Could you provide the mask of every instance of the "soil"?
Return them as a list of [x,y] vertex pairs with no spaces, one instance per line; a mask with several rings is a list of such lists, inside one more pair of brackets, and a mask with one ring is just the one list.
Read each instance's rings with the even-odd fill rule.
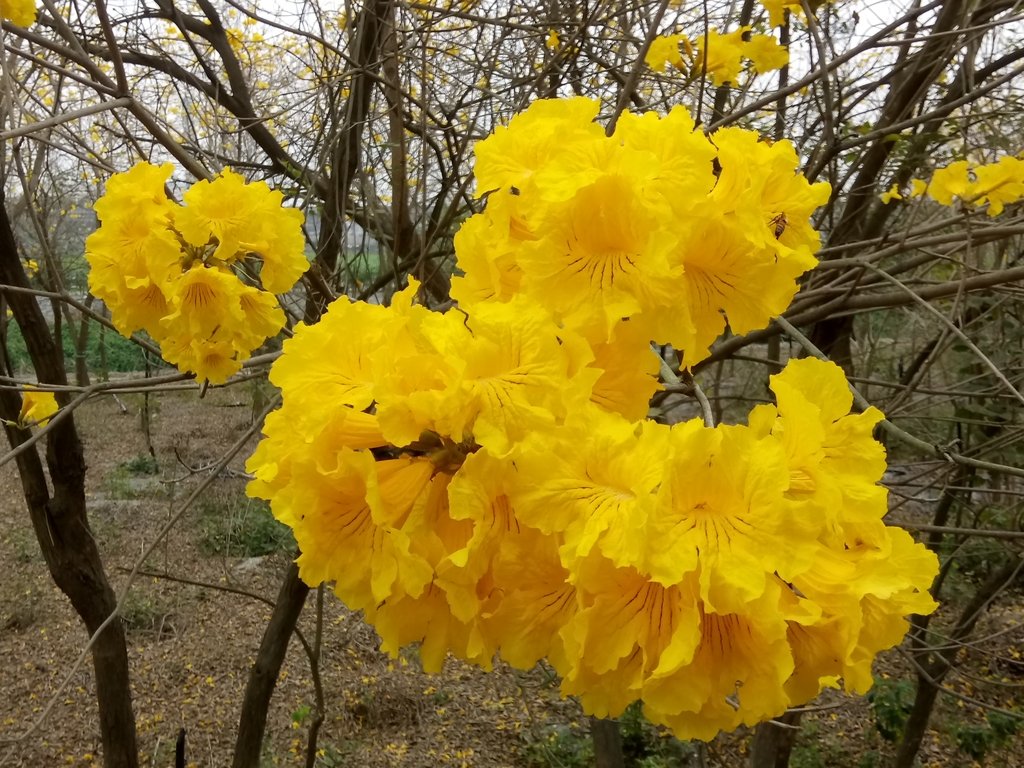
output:
[[[174,744],[181,727],[187,730],[188,766],[218,768],[229,765],[244,685],[291,551],[285,546],[260,557],[211,544],[211,521],[220,516],[244,516],[253,512],[244,499],[241,469],[251,445],[217,478],[205,496],[177,523],[146,564],[147,575],[139,577],[124,604],[142,765],[164,768],[174,765]],[[438,677],[423,674],[412,650],[393,660],[379,652],[375,633],[327,591],[323,596],[323,655],[321,666],[327,709],[318,744],[317,766],[580,766],[589,764],[588,722],[573,701],[560,699],[556,681],[541,667],[527,674],[500,666],[490,674],[451,659]],[[101,765],[91,665],[87,659],[71,672],[88,638],[65,598],[51,582],[28,520],[15,467],[12,462],[0,468],[0,765],[20,768]],[[216,459],[252,425],[253,393],[237,388],[211,391],[200,401],[195,392],[159,394],[150,401],[153,465],[142,427],[142,395],[101,398],[87,404],[76,414],[89,466],[90,521],[114,586],[119,592],[136,560]],[[804,717],[792,764],[795,768],[884,766],[891,760],[893,747],[879,735],[868,701],[827,691]],[[965,650],[950,686],[967,697],[1009,709],[1024,703],[1023,600],[1019,593],[991,608],[978,632],[990,640]],[[303,766],[314,695],[304,648],[293,640],[272,702],[263,754],[265,766]],[[1019,734],[990,749],[983,764],[956,747],[968,725],[985,726],[985,712],[972,702],[945,696],[921,751],[923,766],[1024,765],[1024,741]],[[639,749],[649,767],[677,765],[741,766],[749,734],[722,736],[701,752],[645,728]],[[896,650],[879,660],[879,676],[912,681],[905,658]],[[299,625],[306,638],[315,637],[317,593],[313,590]],[[35,725],[52,698],[56,705],[28,736],[17,738]]]

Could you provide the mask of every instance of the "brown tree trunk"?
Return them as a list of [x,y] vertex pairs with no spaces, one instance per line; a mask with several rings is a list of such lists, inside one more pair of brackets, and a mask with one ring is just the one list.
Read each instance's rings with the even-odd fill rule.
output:
[[309,591],[309,587],[299,578],[297,565],[292,562],[283,582],[270,620],[267,626],[255,661],[251,669],[242,706],[238,732],[232,765],[233,768],[259,768],[269,704],[287,651],[288,645]]
[[[101,558],[88,523],[84,492],[85,460],[72,413],[52,424],[46,440],[46,462],[52,485],[52,493],[39,454],[34,446],[17,455],[17,464],[32,525],[53,580],[66,595],[92,636],[116,610],[116,599],[105,574]],[[135,768],[139,764],[124,629],[119,621],[113,620],[98,634],[92,648],[103,755],[105,768]],[[67,385],[62,349],[56,342],[34,297],[27,293],[9,292],[6,297],[23,336],[40,384]],[[28,280],[21,263],[0,187],[0,284],[28,288]],[[30,438],[30,431],[16,426],[22,398],[13,390],[0,391],[0,415],[6,420],[5,431],[13,449]],[[57,393],[58,404],[68,405],[67,393]]]
[[911,768],[914,764],[943,681],[954,665],[957,653],[971,634],[978,620],[996,598],[1019,579],[1024,569],[1024,559],[1017,555],[987,579],[976,591],[962,612],[948,637],[944,633],[942,645],[934,650],[928,647],[923,631],[919,636],[912,636],[913,647],[913,658],[918,667],[917,687],[911,713],[905,725],[893,768]]
[[593,742],[596,768],[624,768],[625,764],[624,760],[622,740],[619,723],[613,720],[590,717],[590,724],[591,735]]
[[773,721],[761,723],[755,729],[750,748],[749,768],[787,768],[796,737],[799,731],[800,713],[787,712]]

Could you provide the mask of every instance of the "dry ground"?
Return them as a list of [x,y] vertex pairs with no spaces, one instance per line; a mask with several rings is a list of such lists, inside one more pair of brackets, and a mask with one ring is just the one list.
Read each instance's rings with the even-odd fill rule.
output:
[[[174,529],[147,564],[149,571],[200,582],[205,586],[152,577],[139,578],[124,607],[140,743],[146,766],[170,767],[178,728],[188,729],[189,765],[217,768],[228,765],[245,680],[270,609],[258,599],[222,590],[228,588],[272,600],[289,558],[287,548],[257,559],[237,551],[244,542],[226,543],[219,519],[243,520],[257,511],[243,499],[240,471],[248,449]],[[503,668],[489,674],[451,660],[441,676],[424,676],[412,651],[395,661],[379,653],[374,633],[328,593],[324,600],[323,681],[328,705],[317,766],[586,766],[586,721],[573,702],[560,700],[556,685],[539,669],[527,675]],[[29,525],[13,463],[0,470],[0,765],[30,767],[98,765],[101,761],[89,662],[76,671],[48,717],[32,735],[9,748],[2,744],[32,726],[67,674],[87,638],[63,595],[52,585]],[[201,402],[194,393],[161,395],[153,408],[152,431],[159,472],[146,475],[148,453],[140,424],[141,395],[123,397],[126,414],[110,397],[89,403],[77,417],[87,451],[92,527],[116,587],[208,465],[249,427],[252,415],[251,392],[236,389],[210,392]],[[819,710],[807,715],[792,765],[796,768],[884,766],[891,759],[892,747],[878,735],[867,702],[833,694],[822,697]],[[1022,600],[1017,598],[992,610],[982,630],[1002,632],[998,652],[970,657],[956,683],[966,694],[1010,707],[1024,702],[1024,670],[995,663],[1020,657]],[[313,690],[307,660],[299,644],[293,641],[272,705],[265,751],[265,766],[301,766]],[[922,766],[968,766],[979,764],[956,748],[956,734],[971,724],[984,724],[984,715],[971,705],[946,699],[922,750]],[[652,732],[632,730],[630,744],[647,754],[643,767],[699,764],[693,750]],[[719,739],[705,752],[705,765],[740,766],[746,741],[742,735]],[[1024,745],[1019,735],[989,755],[986,764],[1012,768],[1024,767]],[[893,653],[880,663],[881,674],[895,678],[906,671],[900,656]],[[315,592],[300,622],[308,638],[314,633]]]

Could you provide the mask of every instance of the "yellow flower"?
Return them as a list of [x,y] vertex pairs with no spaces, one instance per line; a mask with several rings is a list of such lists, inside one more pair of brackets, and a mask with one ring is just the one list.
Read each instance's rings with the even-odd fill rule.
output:
[[657,356],[650,347],[648,334],[643,326],[633,322],[622,322],[616,328],[615,337],[611,342],[593,344],[593,361],[587,366],[601,372],[600,377],[593,384],[590,397],[591,401],[606,410],[620,415],[631,421],[637,421],[646,417],[649,410],[651,397],[662,388],[658,378],[660,367]]
[[168,334],[185,335],[200,341],[211,337],[217,329],[227,329],[244,323],[246,319],[241,307],[240,295],[244,287],[234,275],[220,269],[197,264],[193,266],[172,284],[171,303],[172,311],[162,319],[161,323]]
[[644,563],[649,546],[647,525],[656,500],[655,491],[662,482],[669,429],[651,421],[637,425],[595,408],[585,408],[561,430],[541,433],[522,445],[514,458],[518,481],[511,497],[519,521],[547,534],[560,533],[564,541],[561,551],[564,565],[570,567],[596,547],[614,564],[624,566]]
[[554,30],[550,30],[545,42],[545,47],[549,50],[556,51],[560,44],[560,39],[558,33]]
[[789,63],[789,53],[787,48],[779,44],[772,35],[753,34],[742,47],[743,55],[750,60],[756,72],[762,74],[774,70],[781,69]]
[[711,609],[721,613],[742,612],[744,604],[763,596],[768,576],[786,564],[796,570],[811,557],[816,530],[791,530],[781,496],[788,484],[784,453],[773,441],[758,439],[746,426],[707,428],[696,420],[674,426],[671,432],[671,449],[665,461],[665,480],[659,488],[657,503],[651,514],[645,568],[654,580],[664,584],[678,583],[686,574],[698,573],[701,600]]
[[553,206],[539,239],[523,244],[520,261],[523,271],[522,291],[535,295],[571,328],[577,329],[596,341],[608,341],[612,336],[612,328],[623,318],[636,314],[648,303],[668,304],[671,298],[672,283],[679,275],[668,260],[673,243],[657,234],[665,211],[659,210],[647,196],[637,173],[604,173],[591,184],[583,188],[564,206]]
[[[500,455],[506,453],[513,442],[520,441],[528,434],[549,429],[565,409],[564,400],[573,394],[569,379],[569,362],[564,355],[558,328],[536,304],[519,299],[506,304],[488,303],[479,305],[469,321],[472,337],[465,340],[461,352],[465,365],[450,391],[446,393],[444,409],[433,425],[437,431],[455,437],[472,433],[475,442]],[[583,400],[588,393],[580,392],[577,399]]]
[[524,191],[534,171],[543,165],[560,147],[569,146],[578,141],[602,141],[603,130],[592,122],[599,110],[599,103],[591,99],[579,97],[566,100],[537,100],[525,111],[513,117],[508,126],[497,128],[494,133],[475,147],[476,164],[474,170],[478,195],[497,189],[515,187],[520,193]]
[[883,204],[887,204],[893,200],[903,200],[904,198],[900,192],[898,184],[893,184],[889,190],[880,194],[879,197]]
[[759,406],[750,415],[750,424],[758,433],[775,435],[785,449],[790,480],[787,497],[806,508],[803,519],[819,521],[824,539],[837,546],[850,539],[873,542],[885,535],[881,519],[887,511],[885,489],[878,484],[885,469],[885,450],[873,437],[873,430],[884,415],[874,407],[856,415],[850,413],[853,400],[845,376],[837,365],[809,358],[791,361],[782,373],[771,377],[771,388],[776,397],[777,406]]
[[970,191],[971,201],[975,206],[988,205],[988,216],[995,216],[1001,214],[1007,204],[1016,202],[1024,198],[1024,160],[1016,157],[1006,156],[995,163],[978,166],[973,169],[976,180]]
[[681,69],[685,66],[678,46],[686,40],[685,36],[680,34],[673,35],[660,35],[654,38],[645,56],[645,63],[651,68],[659,72],[663,72],[670,66]]
[[691,650],[689,637],[684,654],[673,654],[674,658],[664,659],[644,687],[645,715],[653,722],[667,726],[682,737],[710,740],[720,731],[730,731],[742,724],[752,725],[780,714],[791,704],[783,685],[794,669],[794,663],[787,637],[787,616],[800,611],[784,586],[772,579],[764,595],[736,613],[714,613],[704,609],[694,623],[700,629],[695,649]]
[[59,409],[54,392],[40,391],[28,386],[22,393],[22,404],[17,423],[19,427],[26,428],[33,425],[46,426],[50,419]]
[[36,8],[34,0],[0,0],[0,17],[10,20],[13,24],[24,27],[30,26],[36,20]]
[[[769,22],[772,27],[780,26],[784,24],[786,11],[796,14],[798,18],[804,18],[804,7],[802,3],[791,0],[761,0],[761,4],[769,13]],[[808,5],[812,13],[826,2],[831,2],[831,0],[810,0]]]
[[962,200],[968,197],[971,184],[969,173],[969,163],[965,160],[961,160],[935,171],[928,185],[928,193],[935,200],[944,205],[952,205],[953,196]]
[[180,370],[195,373],[199,380],[206,380],[214,384],[223,384],[242,368],[242,359],[228,332],[219,332],[203,339],[196,339],[187,333],[180,335],[164,335],[160,339],[162,357]]
[[450,294],[463,310],[469,310],[477,303],[488,300],[509,301],[518,290],[523,274],[518,262],[519,243],[535,238],[517,213],[518,196],[507,190],[496,190],[488,196],[486,215],[472,216],[461,225],[454,238],[458,267],[465,274],[453,276]]
[[742,61],[746,44],[742,36],[750,27],[742,27],[723,35],[714,28],[709,29],[706,39],[700,36],[696,41],[697,56],[694,65],[694,72],[698,74],[704,72],[713,82],[721,84],[734,82],[742,69]]
[[[582,565],[577,585],[581,607],[570,620],[563,635],[566,646],[566,669],[557,669],[563,676],[563,693],[579,696],[586,710],[600,717],[616,717],[633,701],[642,697],[648,680],[662,664],[685,665],[691,660],[699,644],[701,622],[692,581],[666,586],[653,582],[633,568],[616,568],[602,557],[589,557]],[[686,686],[677,686],[677,694],[684,697]]]
[[[433,571],[425,559],[411,552],[412,541],[402,527],[417,497],[431,476],[432,468],[429,462],[404,459],[375,462],[371,454],[342,449],[331,464],[292,465],[298,473],[286,496],[277,500],[279,517],[281,502],[285,503],[302,556],[297,560],[303,580],[311,584],[327,581],[335,581],[335,592],[353,609],[369,609],[389,597],[403,595],[420,596],[430,580]],[[365,567],[352,567],[352,562],[361,562]]]
[[761,4],[769,13],[769,23],[771,27],[777,27],[782,26],[785,22],[785,12],[788,11],[802,14],[802,6],[800,2],[795,2],[792,0],[760,0]]

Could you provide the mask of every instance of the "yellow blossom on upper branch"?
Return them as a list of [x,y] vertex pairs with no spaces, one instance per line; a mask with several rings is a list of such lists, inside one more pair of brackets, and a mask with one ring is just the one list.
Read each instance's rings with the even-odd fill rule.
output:
[[[761,5],[769,12],[769,22],[772,27],[782,26],[785,22],[785,15],[787,11],[795,14],[799,18],[804,18],[804,3],[793,0],[760,0]],[[819,7],[833,0],[809,0],[808,6],[812,12],[816,11]]]
[[[724,35],[714,28],[708,30],[706,38],[702,35],[692,42],[683,34],[661,35],[654,38],[645,56],[645,63],[655,71],[664,72],[670,64],[674,69],[689,70],[694,77],[704,74],[716,83],[730,83],[735,81],[744,67],[744,61],[749,60],[755,72],[759,74],[782,68],[789,62],[788,49],[778,43],[772,35],[750,34],[750,27],[742,27]],[[691,62],[687,66],[680,51],[681,44]]]
[[109,180],[107,192],[95,205],[101,225],[86,242],[90,291],[110,307],[114,324],[124,336],[142,328],[159,343],[165,360],[212,382],[221,383],[236,372],[257,347],[282,328],[286,319],[273,294],[289,291],[307,267],[301,228],[302,212],[281,206],[282,196],[262,183],[249,184],[228,169],[212,181],[199,181],[184,194],[184,205],[177,205],[165,195],[164,187],[173,167],[141,163]]
[[19,26],[27,27],[34,23],[37,14],[36,9],[35,0],[0,0],[0,18],[7,19]]
[[910,197],[920,197],[927,193],[933,199],[943,205],[952,205],[955,198],[964,204],[979,208],[987,206],[987,213],[991,218],[1002,213],[1006,205],[1018,202],[1024,198],[1024,158],[1004,155],[999,161],[990,164],[974,165],[965,160],[957,161],[935,171],[927,183],[913,178]]
[[818,237],[807,219],[828,197],[828,184],[811,185],[797,173],[797,156],[789,141],[769,145],[747,130],[722,129],[709,137],[697,129],[686,110],[677,106],[667,115],[623,113],[610,139],[593,120],[599,105],[590,99],[538,102],[476,147],[476,171],[480,192],[490,192],[487,209],[467,222],[456,238],[457,259],[466,276],[453,279],[452,295],[467,312],[482,301],[505,301],[520,294],[546,307],[560,324],[582,335],[592,347],[613,343],[620,331],[676,346],[688,366],[700,361],[727,323],[738,334],[762,327],[791,302],[799,275],[814,266]]
[[839,367],[813,359],[793,361],[770,382],[776,403],[754,408],[746,425],[661,424],[645,417],[660,365],[651,342],[674,344],[688,366],[701,359],[727,322],[736,333],[762,326],[788,305],[819,241],[807,218],[829,192],[798,175],[796,154],[788,142],[765,143],[737,128],[704,135],[681,107],[664,116],[623,114],[611,138],[594,121],[599,105],[585,99],[536,103],[477,147],[477,178],[487,208],[467,221],[455,238],[460,275],[452,286],[459,307],[436,313],[416,303],[415,280],[386,307],[338,298],[315,326],[300,325],[270,372],[283,406],[266,420],[263,439],[248,462],[250,495],[269,500],[274,515],[296,533],[300,574],[307,583],[333,582],[336,594],[375,626],[387,653],[417,642],[425,670],[437,671],[449,653],[489,668],[496,656],[524,669],[545,657],[589,714],[613,717],[640,700],[648,717],[684,738],[702,738],[770,718],[836,684],[858,693],[870,687],[873,656],[900,641],[908,626],[905,616],[935,609],[927,590],[938,568],[935,556],[900,530],[885,526],[884,449],[871,436],[880,412],[851,413],[852,397]]
[[652,41],[645,56],[645,63],[655,71],[664,72],[669,65],[680,70],[685,66],[679,48],[681,44],[689,47],[689,42],[685,35],[679,34],[656,36]]

